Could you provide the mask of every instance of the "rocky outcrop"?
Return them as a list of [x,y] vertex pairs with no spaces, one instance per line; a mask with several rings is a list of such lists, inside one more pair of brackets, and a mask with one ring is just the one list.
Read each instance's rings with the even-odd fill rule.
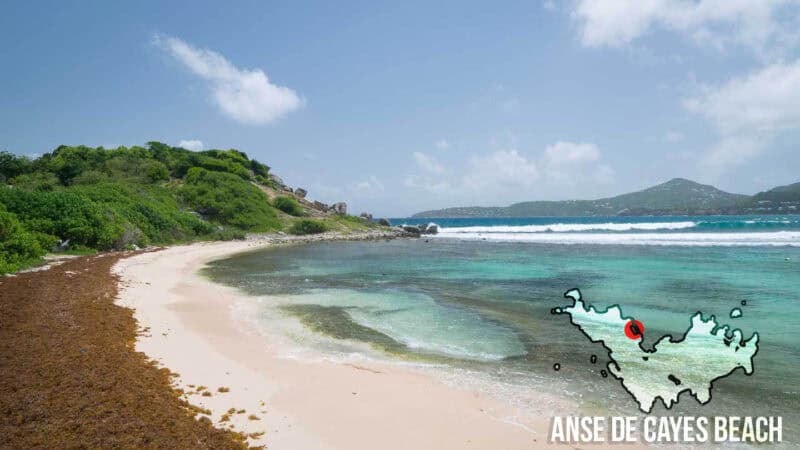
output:
[[307,194],[307,192],[305,189],[301,188],[297,188],[294,193],[295,193],[295,195],[301,198],[305,198]]
[[338,214],[347,214],[347,204],[344,202],[337,202],[330,206],[330,211],[332,211]]
[[362,212],[359,217],[368,222],[372,222],[373,218],[372,214],[366,212]]
[[269,175],[269,179],[275,186],[276,190],[292,193],[293,189],[284,183],[284,181],[278,176],[274,174],[270,173]]
[[392,225],[390,221],[388,219],[384,218],[380,218],[378,221],[378,224],[382,226],[391,227]]
[[278,176],[274,174],[270,173],[269,175],[269,179],[281,190],[286,186],[282,179]]
[[421,230],[418,226],[410,225],[403,225],[399,227],[402,231],[403,231],[417,236],[421,234]]
[[418,236],[425,234],[437,234],[439,230],[439,226],[433,222],[427,224],[413,225],[407,225],[405,224],[399,227],[398,228],[408,233],[413,234]]

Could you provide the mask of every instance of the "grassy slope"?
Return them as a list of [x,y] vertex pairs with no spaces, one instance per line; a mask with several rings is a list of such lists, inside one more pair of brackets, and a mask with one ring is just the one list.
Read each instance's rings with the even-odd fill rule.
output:
[[[0,187],[0,273],[11,272],[38,262],[44,254],[61,241],[68,251],[86,252],[212,239],[240,238],[250,232],[332,229],[342,231],[368,228],[367,224],[355,218],[339,217],[315,208],[312,203],[278,192],[269,177],[269,167],[236,150],[213,150],[194,152],[152,141],[145,147],[121,147],[114,149],[63,146],[34,160],[0,152],[0,178],[7,185]],[[300,207],[289,215],[273,207],[273,199],[286,196]],[[312,216],[323,226],[293,227],[296,222],[308,220],[300,216]]]

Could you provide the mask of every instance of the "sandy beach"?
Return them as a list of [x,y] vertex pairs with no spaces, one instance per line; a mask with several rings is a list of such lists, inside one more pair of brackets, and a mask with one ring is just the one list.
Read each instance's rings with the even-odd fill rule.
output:
[[186,400],[210,411],[210,419],[219,426],[246,433],[265,433],[249,440],[252,445],[267,445],[273,449],[429,449],[528,449],[545,446],[550,416],[533,417],[484,394],[447,385],[421,370],[373,361],[356,364],[347,364],[321,359],[306,360],[281,356],[279,341],[259,333],[253,326],[234,317],[232,307],[245,297],[234,289],[214,284],[197,273],[208,261],[271,244],[264,241],[237,241],[179,246],[133,256],[119,261],[113,270],[122,278],[118,304],[134,309],[135,317],[143,331],[135,347],[177,374],[175,384],[187,392]]

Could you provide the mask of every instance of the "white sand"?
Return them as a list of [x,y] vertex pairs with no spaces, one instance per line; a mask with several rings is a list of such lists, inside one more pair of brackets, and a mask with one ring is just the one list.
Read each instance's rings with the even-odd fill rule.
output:
[[[213,284],[196,273],[208,262],[262,245],[251,242],[223,242],[174,247],[123,259],[114,268],[123,281],[118,304],[135,309],[135,316],[142,328],[149,328],[149,332],[138,339],[136,348],[181,375],[175,380],[177,385],[189,391],[188,385],[207,386],[213,396],[189,395],[189,401],[212,411],[211,418],[215,423],[248,433],[265,432],[262,438],[250,440],[254,444],[266,444],[272,449],[529,449],[545,446],[550,416],[533,417],[486,395],[449,386],[422,370],[377,362],[350,364],[321,360],[305,361],[280,356],[278,340],[258,333],[252,324],[234,319],[231,308],[244,295],[233,289]],[[230,408],[245,409],[247,413],[234,415],[229,422],[219,423],[219,419]],[[231,388],[229,393],[217,393],[219,386]],[[253,413],[261,420],[247,420]]]

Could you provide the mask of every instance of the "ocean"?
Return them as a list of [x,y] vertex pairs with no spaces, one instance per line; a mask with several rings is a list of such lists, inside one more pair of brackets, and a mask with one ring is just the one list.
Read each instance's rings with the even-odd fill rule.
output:
[[[582,411],[600,415],[639,415],[637,405],[616,379],[599,376],[610,359],[600,344],[592,344],[564,315],[551,315],[551,308],[568,304],[562,293],[571,288],[581,288],[585,301],[601,308],[616,304],[645,325],[645,346],[668,334],[678,338],[688,329],[691,315],[699,311],[744,332],[745,338],[758,331],[760,338],[752,377],[739,371],[714,383],[712,402],[701,406],[688,392],[668,411],[659,401],[652,414],[783,416],[784,441],[800,443],[800,294],[800,216],[747,216],[679,217],[452,219],[392,219],[392,223],[438,223],[439,235],[378,242],[329,242],[264,249],[212,263],[204,272],[214,281],[239,288],[253,298],[242,310],[267,332],[280,331],[302,353],[304,349],[333,358],[374,358],[431,369],[454,384],[471,386],[543,414],[554,414],[556,406],[525,397],[525,392],[544,391],[578,405]],[[742,309],[742,317],[729,317],[734,307]],[[698,376],[702,376],[703,365],[697,365]]]

